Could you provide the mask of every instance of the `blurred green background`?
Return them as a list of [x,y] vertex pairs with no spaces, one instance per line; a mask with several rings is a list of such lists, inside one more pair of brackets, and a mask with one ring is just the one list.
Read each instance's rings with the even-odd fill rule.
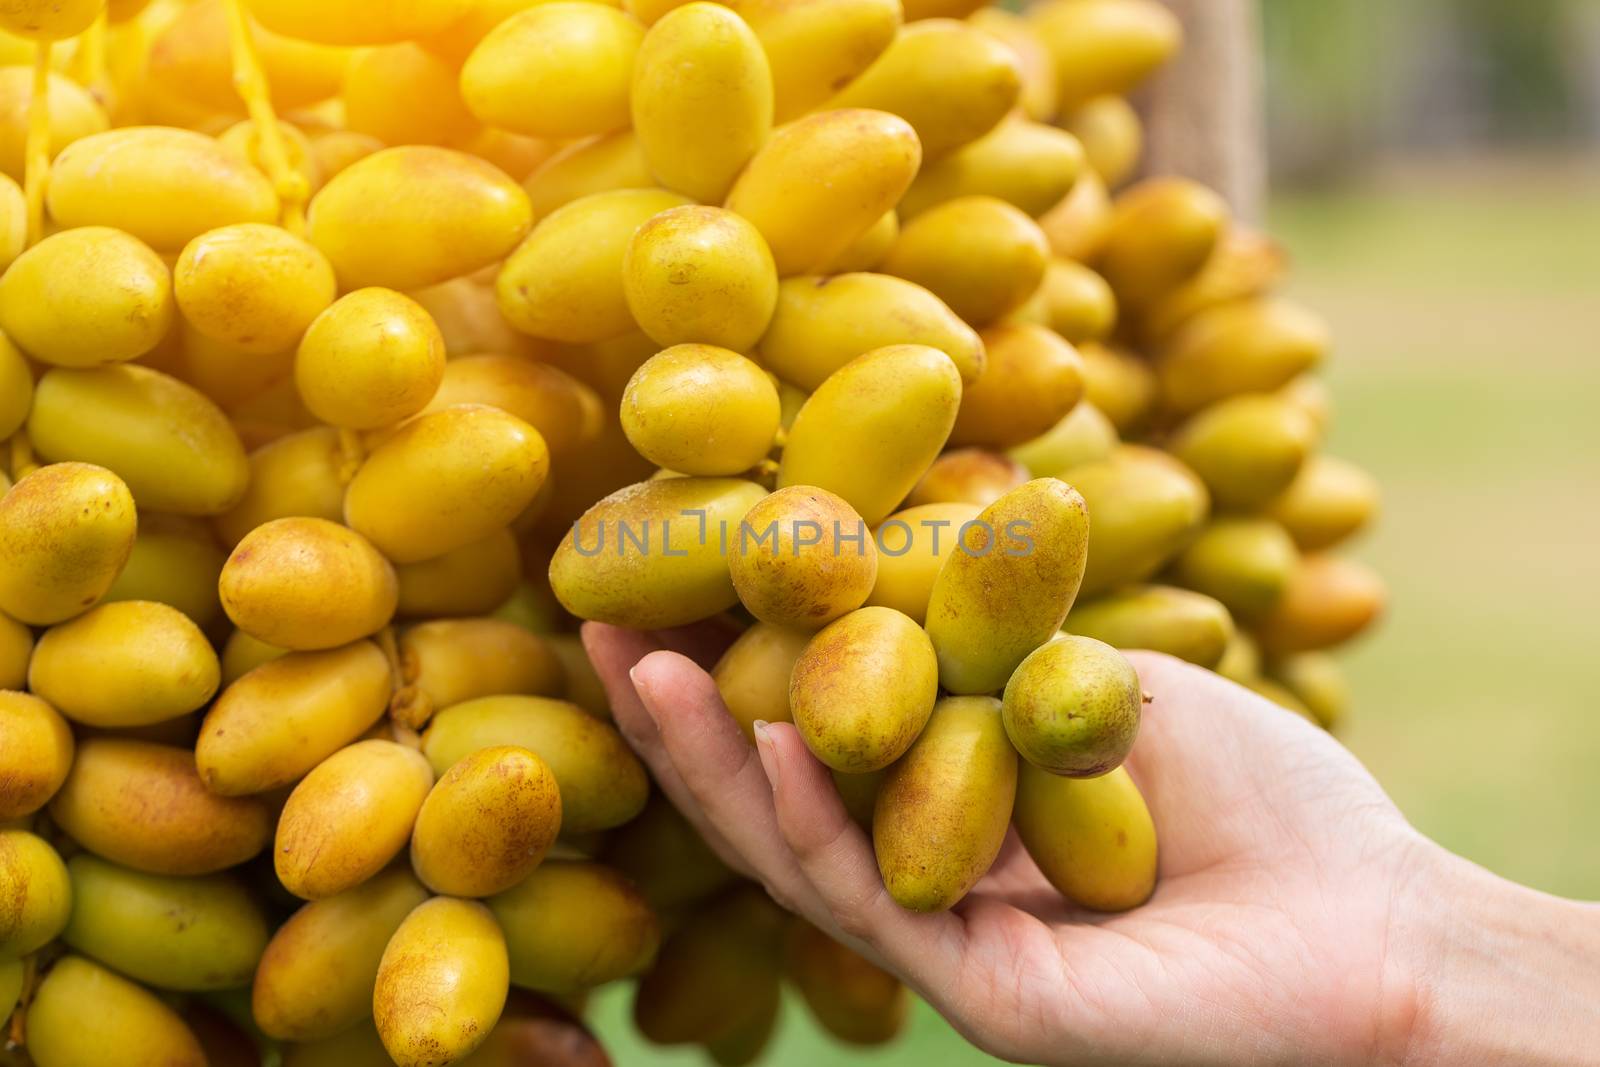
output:
[[[1508,877],[1555,893],[1600,900],[1600,772],[1600,624],[1600,217],[1600,2],[1589,0],[1264,0],[1274,196],[1269,228],[1294,254],[1293,292],[1330,319],[1338,342],[1328,373],[1338,406],[1330,450],[1374,470],[1387,494],[1382,524],[1355,549],[1391,582],[1394,608],[1381,630],[1346,656],[1357,700],[1345,738],[1417,826],[1442,844]],[[821,1037],[798,1002],[788,1004],[779,1038],[765,1062],[790,1067],[857,1062],[887,1067],[990,1063],[923,1006],[899,1042],[869,1054],[848,1050]],[[595,1015],[619,1064],[705,1064],[698,1052],[663,1053],[639,1042],[627,1022],[630,991],[618,988],[597,1003]]]

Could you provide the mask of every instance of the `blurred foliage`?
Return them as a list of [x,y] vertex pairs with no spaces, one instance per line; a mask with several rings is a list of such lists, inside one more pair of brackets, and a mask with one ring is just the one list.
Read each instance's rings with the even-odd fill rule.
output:
[[1290,181],[1337,180],[1376,156],[1442,149],[1471,149],[1504,144],[1569,146],[1595,140],[1600,127],[1600,7],[1591,0],[1411,0],[1401,4],[1378,0],[1262,0],[1268,71],[1268,106],[1275,176]]

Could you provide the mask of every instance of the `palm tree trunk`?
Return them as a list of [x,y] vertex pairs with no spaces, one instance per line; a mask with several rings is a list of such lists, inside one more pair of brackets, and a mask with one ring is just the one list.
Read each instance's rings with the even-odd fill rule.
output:
[[1147,142],[1144,169],[1147,174],[1179,174],[1204,182],[1226,197],[1241,220],[1260,222],[1266,194],[1266,157],[1264,134],[1260,16],[1256,0],[1164,0],[1184,22],[1186,37],[1183,53],[1141,94],[1141,109],[1146,121]]

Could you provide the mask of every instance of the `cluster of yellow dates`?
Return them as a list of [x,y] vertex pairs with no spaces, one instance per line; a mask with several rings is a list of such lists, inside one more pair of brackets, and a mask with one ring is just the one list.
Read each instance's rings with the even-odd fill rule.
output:
[[1046,877],[1076,904],[1109,911],[1137,906],[1155,886],[1156,831],[1123,762],[1137,735],[1143,694],[1119,648],[1156,648],[1217,670],[1328,726],[1343,712],[1342,681],[1323,651],[1362,632],[1382,609],[1382,584],[1331,550],[1370,520],[1377,492],[1362,471],[1317,453],[1329,411],[1313,372],[1328,345],[1318,320],[1274,293],[1284,257],[1195,183],[1164,176],[1135,183],[1141,124],[1124,98],[1179,47],[1179,25],[1156,0],[1042,0],[1020,15],[965,0],[403,0],[10,0],[0,5],[0,1016],[0,1064],[44,1067],[593,1066],[610,1062],[578,1018],[590,989],[636,976],[635,1022],[652,1042],[698,1045],[727,1067],[759,1058],[789,982],[829,1033],[856,1045],[889,1041],[903,1026],[908,995],[896,980],[739,882],[660,796],[617,730],[572,624],[582,618],[653,630],[732,616],[744,627],[713,673],[740,728],[792,720],[873,839],[887,888],[908,909],[950,908],[983,876],[1013,824]]

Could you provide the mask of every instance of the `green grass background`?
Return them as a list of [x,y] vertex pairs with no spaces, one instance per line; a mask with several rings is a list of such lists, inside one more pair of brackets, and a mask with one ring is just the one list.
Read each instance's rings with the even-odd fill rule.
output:
[[[1296,263],[1292,290],[1332,320],[1338,343],[1328,374],[1339,407],[1330,450],[1373,469],[1385,486],[1385,512],[1379,527],[1354,549],[1384,572],[1393,590],[1393,609],[1382,630],[1347,655],[1357,702],[1345,738],[1424,833],[1501,874],[1552,892],[1600,899],[1600,853],[1593,828],[1600,813],[1600,625],[1600,302],[1600,189],[1592,168],[1547,165],[1450,166],[1388,174],[1359,189],[1285,197],[1273,206],[1271,230],[1289,246]],[[885,1050],[863,1053],[831,1043],[792,1001],[766,1063],[788,1067],[859,1063],[880,1067],[951,1067],[994,1062],[968,1046],[922,1004],[906,1034]],[[627,1022],[630,990],[615,988],[597,1000],[593,1017],[622,1067],[709,1063],[697,1052],[661,1052],[640,1042]]]

